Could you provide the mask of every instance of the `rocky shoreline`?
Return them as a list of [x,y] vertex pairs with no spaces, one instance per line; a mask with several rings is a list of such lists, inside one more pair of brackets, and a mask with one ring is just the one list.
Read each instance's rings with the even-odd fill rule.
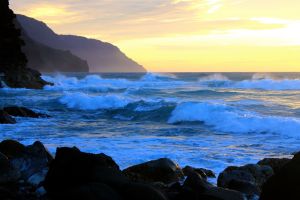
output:
[[41,142],[37,141],[28,147],[14,140],[5,140],[0,143],[0,199],[21,200],[54,200],[67,199],[74,200],[143,200],[228,200],[259,199],[263,200],[286,199],[300,199],[299,187],[300,183],[300,153],[296,154],[293,159],[267,158],[255,164],[251,164],[239,167],[227,167],[218,177],[218,182],[216,186],[208,182],[207,178],[216,176],[212,171],[205,169],[198,169],[188,166],[182,168],[172,160],[165,158],[150,161],[121,170],[117,163],[110,157],[104,154],[93,154],[81,152],[77,147],[70,148],[66,147],[57,148],[55,157],[52,156]]

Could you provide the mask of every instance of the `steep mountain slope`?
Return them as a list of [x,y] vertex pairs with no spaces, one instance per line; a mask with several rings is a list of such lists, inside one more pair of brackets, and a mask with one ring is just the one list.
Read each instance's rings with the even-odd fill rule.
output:
[[86,61],[74,55],[69,51],[65,51],[57,49],[52,48],[37,42],[31,39],[25,32],[23,27],[21,27],[22,33],[22,37],[25,42],[25,46],[22,49],[26,56],[28,60],[28,67],[44,72],[89,72],[89,67]]
[[59,35],[54,32],[44,23],[28,17],[22,15],[18,15],[17,19],[31,38],[38,42],[53,48],[64,50],[68,50],[83,59],[87,60],[90,67],[90,71],[97,72],[143,72],[147,71],[141,66],[134,61],[129,58],[123,53],[114,45],[97,40],[93,39],[88,39],[83,37],[70,35]]

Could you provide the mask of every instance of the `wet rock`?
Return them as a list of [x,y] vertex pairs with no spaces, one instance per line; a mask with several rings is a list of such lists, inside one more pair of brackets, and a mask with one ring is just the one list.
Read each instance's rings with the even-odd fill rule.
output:
[[0,184],[6,183],[9,182],[16,182],[20,176],[20,175],[17,170],[16,170],[12,167],[10,162],[7,156],[1,153],[0,154]]
[[182,169],[182,170],[185,176],[189,176],[190,174],[194,172],[198,173],[202,177],[206,179],[209,178],[214,178],[216,177],[214,172],[213,171],[201,168],[194,168],[190,166],[187,166]]
[[[135,183],[127,178],[119,169],[119,167],[110,157],[103,154],[96,154],[84,153],[74,147],[75,148],[57,148],[56,156],[51,164],[45,180],[43,184],[49,196],[55,199],[63,199],[76,198],[77,195],[85,198],[80,199],[108,199],[119,199],[119,195],[125,200],[141,200],[139,199],[148,200],[164,200],[166,199],[162,193],[150,185],[139,183]],[[75,192],[80,192],[74,196]],[[101,185],[101,189],[97,188]],[[111,198],[108,197],[111,193]]]
[[300,198],[300,189],[299,191],[300,185],[300,153],[297,153],[291,161],[286,164],[276,173],[270,178],[267,181],[263,186],[262,193],[260,199],[263,200],[280,200],[284,199],[293,200],[299,200]]
[[[220,187],[232,189],[239,189],[239,187],[231,188],[231,186],[238,182],[243,183],[242,191],[240,192],[244,192],[246,191],[251,193],[248,195],[253,195],[253,192],[254,191],[261,191],[261,188],[263,184],[267,179],[273,175],[273,171],[271,167],[269,166],[262,166],[253,164],[249,164],[241,167],[229,167],[227,168],[219,175],[218,180],[218,186]],[[257,192],[254,193],[255,194],[257,194]],[[247,188],[244,187],[249,187]],[[253,188],[256,187],[255,189]]]
[[0,143],[0,150],[4,155],[8,157],[10,165],[12,169],[18,172],[18,178],[27,181],[33,174],[43,173],[43,171],[48,169],[49,162],[51,161],[51,156],[47,150],[41,142],[36,142],[33,144],[26,147],[18,142],[13,140],[5,140]]
[[25,152],[26,151],[26,147],[22,144],[14,140],[3,140],[0,144],[0,152],[1,152],[7,156],[9,158],[13,158],[22,156]]
[[19,117],[25,117],[36,118],[49,117],[49,116],[45,114],[37,113],[27,108],[23,107],[12,106],[10,107],[6,107],[2,109],[7,113],[12,116]]
[[122,199],[119,194],[110,187],[104,184],[100,183],[90,183],[78,186],[77,186],[68,190],[61,194],[61,195],[58,199],[64,200],[62,199],[79,200],[122,200]]
[[0,110],[0,124],[15,124],[16,122],[17,121],[13,118],[6,112],[2,110]]
[[260,194],[260,189],[255,185],[246,181],[236,180],[231,180],[229,183],[228,188],[232,190],[235,190],[241,192],[248,195],[248,199],[253,199],[254,197],[258,197]]
[[45,169],[43,170],[38,172],[29,177],[27,181],[28,183],[36,187],[40,185],[41,185],[41,184],[45,179],[47,172],[49,171]]
[[127,200],[142,200],[140,199],[147,200],[167,200],[166,196],[159,190],[148,184],[136,183],[131,182],[126,184],[119,190],[122,195],[123,198]]
[[284,165],[288,163],[291,159],[287,158],[266,158],[262,160],[257,163],[257,164],[261,165],[265,165],[269,166],[273,169],[274,173],[277,173]]
[[151,161],[133,166],[128,168],[123,171],[126,175],[132,178],[132,177],[136,179],[141,180],[148,182],[162,182],[167,184],[181,180],[184,176],[184,175],[180,167],[175,163],[169,159],[165,158],[161,158],[161,159]]
[[71,148],[58,148],[56,152],[56,158],[52,161],[44,183],[44,186],[48,193],[52,194],[54,196],[61,193],[65,190],[73,189],[76,186],[81,185],[92,182],[104,183],[108,183],[112,185],[120,185],[127,182],[127,178],[122,175],[118,165],[109,157],[103,154],[94,154],[84,153],[75,147]]
[[0,199],[3,200],[17,200],[18,198],[19,197],[15,194],[16,193],[12,191],[7,188],[0,186]]
[[209,183],[204,179],[197,173],[191,173],[187,178],[184,183],[183,189],[181,193],[178,198],[184,200],[184,199],[195,200],[203,199],[216,200],[244,200],[244,197],[242,193],[235,191],[216,187]]

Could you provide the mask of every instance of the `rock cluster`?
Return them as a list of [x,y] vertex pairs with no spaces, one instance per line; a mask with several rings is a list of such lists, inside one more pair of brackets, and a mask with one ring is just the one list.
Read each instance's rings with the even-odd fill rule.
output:
[[[163,158],[132,166],[122,171],[116,162],[110,157],[104,154],[94,154],[82,152],[76,148],[63,147],[57,149],[54,159],[41,142],[36,142],[29,146],[25,146],[16,141],[10,140],[0,142],[0,199],[19,200],[63,200],[67,199],[74,200],[235,200],[260,199],[265,200],[288,199],[300,199],[299,189],[300,179],[300,152],[291,160],[285,159],[286,164],[281,167],[282,159],[265,159],[257,164],[247,165],[240,167],[228,167],[218,176],[218,187],[208,182],[207,177],[215,176],[211,170],[199,169],[188,166],[182,169],[178,164],[167,158]],[[274,175],[273,168],[278,169]]]

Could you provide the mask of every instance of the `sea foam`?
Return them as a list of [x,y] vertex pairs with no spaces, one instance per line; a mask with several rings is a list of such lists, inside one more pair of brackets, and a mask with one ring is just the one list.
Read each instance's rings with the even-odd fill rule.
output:
[[300,131],[300,120],[295,118],[290,117],[268,116],[264,116],[254,112],[238,110],[239,109],[223,104],[200,103],[194,102],[186,102],[178,105],[173,111],[168,121],[170,123],[187,122],[191,122],[195,121],[204,122],[206,125],[211,126],[216,130],[225,132],[240,133],[248,133],[255,132],[262,133],[266,132],[271,133],[278,133],[291,135],[296,134],[299,129]]
[[123,97],[119,95],[105,95],[95,96],[86,94],[84,93],[79,92],[75,93],[68,93],[59,99],[60,103],[67,105],[68,108],[73,108],[81,110],[87,110],[108,109],[113,109],[122,108],[126,106],[131,102],[132,102],[132,99]]

